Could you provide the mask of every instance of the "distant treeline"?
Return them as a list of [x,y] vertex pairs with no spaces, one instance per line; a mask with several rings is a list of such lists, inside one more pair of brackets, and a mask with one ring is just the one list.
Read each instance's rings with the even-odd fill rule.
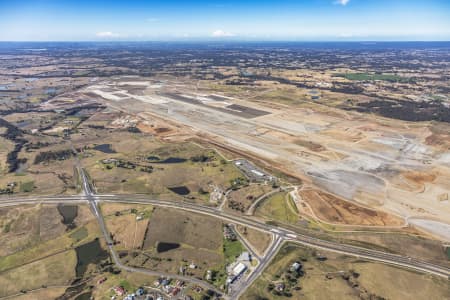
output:
[[2,118],[0,118],[0,127],[6,127],[6,131],[4,134],[0,135],[14,143],[14,149],[7,154],[7,162],[9,166],[9,172],[15,172],[18,168],[20,164],[26,162],[26,158],[18,159],[18,155],[24,145],[27,141],[22,137],[23,133],[20,129],[8,122]]
[[450,123],[450,108],[438,101],[424,102],[426,101],[419,102],[400,100],[395,101],[379,100],[375,100],[373,101],[360,103],[355,107],[343,107],[343,109],[351,110],[355,110],[359,112],[380,114],[385,117],[408,121],[437,121]]

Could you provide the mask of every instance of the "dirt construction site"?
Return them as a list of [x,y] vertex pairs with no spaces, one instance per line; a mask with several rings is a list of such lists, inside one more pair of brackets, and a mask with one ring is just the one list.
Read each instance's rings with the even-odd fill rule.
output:
[[[327,211],[340,211],[334,208],[341,203],[350,202],[353,206],[390,214],[401,221],[392,222],[397,226],[401,223],[413,225],[444,240],[450,240],[450,205],[449,201],[450,187],[450,152],[440,143],[431,142],[433,134],[430,123],[416,123],[382,118],[345,111],[313,103],[300,107],[295,107],[262,100],[250,95],[246,98],[223,92],[219,94],[206,88],[200,89],[191,82],[177,81],[172,79],[156,80],[137,77],[117,77],[85,88],[70,97],[88,98],[102,103],[113,109],[131,114],[138,119],[140,129],[158,133],[158,128],[164,128],[165,139],[188,136],[207,140],[221,147],[243,155],[301,179],[304,185],[326,192],[334,197],[318,197],[318,193],[305,192],[298,195],[322,217],[327,219]],[[67,95],[56,98],[58,103],[64,103],[64,96],[70,101]],[[382,220],[375,225],[386,224]]]

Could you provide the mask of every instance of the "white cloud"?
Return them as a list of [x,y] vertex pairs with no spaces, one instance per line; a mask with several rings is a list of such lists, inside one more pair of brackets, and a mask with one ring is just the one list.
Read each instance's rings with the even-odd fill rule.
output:
[[236,35],[230,32],[228,32],[218,29],[220,30],[215,30],[212,34],[213,37],[221,38],[222,37],[232,37]]
[[354,34],[350,33],[342,33],[337,36],[340,38],[351,38],[355,36]]
[[100,32],[96,33],[96,36],[102,38],[112,38],[119,37],[119,34],[114,33],[109,31],[104,31],[106,32]]
[[334,3],[339,4],[345,6],[346,5],[351,1],[349,0],[338,0]]

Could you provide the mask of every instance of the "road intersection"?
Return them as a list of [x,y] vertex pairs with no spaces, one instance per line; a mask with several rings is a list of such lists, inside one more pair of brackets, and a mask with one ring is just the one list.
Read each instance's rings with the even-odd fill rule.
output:
[[221,294],[222,292],[212,285],[198,278],[165,273],[127,266],[122,264],[113,246],[113,242],[104,222],[103,217],[99,208],[99,203],[110,203],[149,204],[157,206],[183,210],[219,218],[229,223],[249,227],[273,235],[273,241],[263,256],[259,257],[259,263],[252,273],[239,283],[239,288],[235,288],[227,295],[222,296],[229,299],[238,299],[251,284],[264,270],[278,251],[283,243],[288,242],[300,244],[318,249],[349,255],[369,260],[402,267],[436,275],[446,278],[450,278],[450,268],[408,257],[331,241],[309,236],[295,232],[289,229],[265,223],[246,216],[240,217],[222,211],[214,207],[179,201],[167,201],[151,199],[147,195],[131,194],[124,195],[106,194],[94,194],[83,169],[79,167],[79,173],[82,180],[83,193],[79,195],[55,196],[15,197],[10,196],[0,198],[0,207],[39,203],[57,204],[61,203],[66,204],[71,203],[75,204],[88,203],[98,222],[114,262],[119,268],[126,271],[143,273],[148,275],[169,277],[196,284]]

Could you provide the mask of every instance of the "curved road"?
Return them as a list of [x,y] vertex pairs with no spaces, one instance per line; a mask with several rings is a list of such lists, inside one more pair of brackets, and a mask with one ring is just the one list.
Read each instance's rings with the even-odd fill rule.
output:
[[[111,239],[98,206],[98,202],[114,202],[146,204],[184,210],[207,215],[240,225],[245,226],[275,235],[275,241],[270,247],[265,256],[260,258],[260,263],[241,286],[240,291],[233,291],[229,294],[231,299],[235,299],[262,273],[269,262],[277,252],[281,244],[286,241],[297,243],[319,249],[350,255],[388,264],[403,267],[437,275],[446,278],[450,278],[450,268],[403,256],[325,240],[296,233],[285,228],[273,226],[262,222],[245,217],[240,217],[226,213],[215,208],[191,203],[166,201],[150,199],[145,195],[109,195],[93,194],[88,183],[83,186],[85,195],[56,196],[16,197],[8,197],[0,198],[0,206],[10,206],[23,204],[44,203],[89,203],[93,212],[97,219],[102,232],[108,245],[111,255],[116,265],[123,270],[142,273],[154,276],[165,276],[197,284],[220,294],[223,293],[213,286],[202,280],[197,278],[158,272],[126,266],[122,264],[113,248]],[[84,172],[80,172],[83,182],[87,181]]]
[[450,274],[450,268],[434,264],[420,260],[399,255],[343,244],[336,242],[324,240],[296,233],[288,229],[274,226],[255,220],[226,213],[215,208],[191,203],[181,202],[175,202],[150,199],[145,195],[102,195],[100,194],[89,197],[85,195],[79,196],[60,196],[28,197],[24,198],[18,197],[10,197],[0,198],[0,206],[9,206],[23,204],[29,204],[42,202],[49,203],[61,203],[68,202],[73,203],[88,202],[90,197],[95,198],[94,202],[120,202],[125,203],[148,204],[189,211],[196,213],[204,214],[219,218],[233,223],[281,236],[283,239],[320,249],[337,252],[341,253],[408,268],[449,278]]
[[104,222],[104,219],[98,206],[98,197],[93,193],[84,171],[80,168],[79,172],[83,182],[83,188],[85,196],[97,220],[102,233],[105,239],[112,258],[116,266],[123,270],[130,272],[142,273],[148,275],[155,276],[159,276],[166,277],[196,284],[210,290],[215,291],[218,295],[222,295],[222,291],[219,290],[214,286],[198,278],[166,273],[165,272],[153,271],[146,269],[133,267],[125,265],[122,263],[114,248],[114,244]]

